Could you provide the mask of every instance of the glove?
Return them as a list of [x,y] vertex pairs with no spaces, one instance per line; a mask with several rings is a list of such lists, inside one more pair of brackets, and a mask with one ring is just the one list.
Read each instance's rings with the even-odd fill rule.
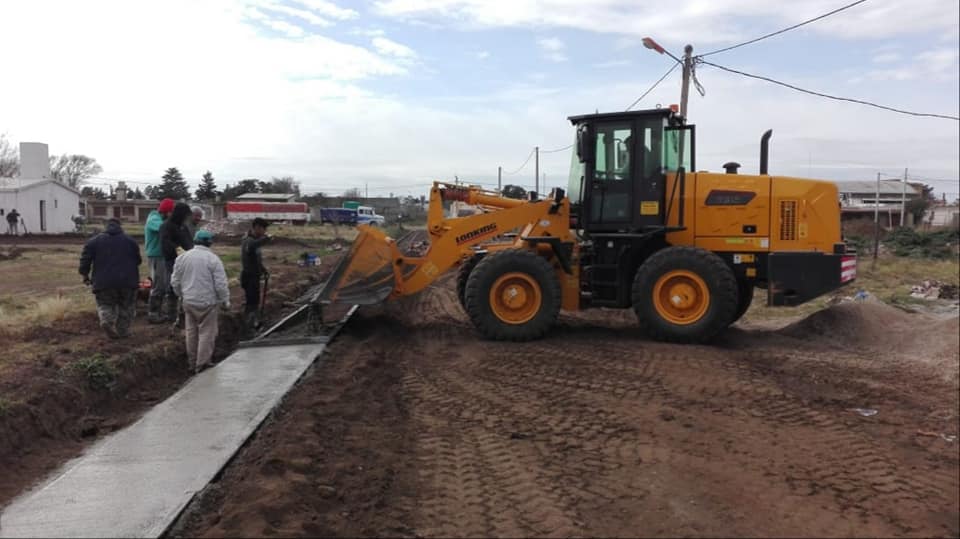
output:
[[88,286],[92,284],[92,282],[89,276],[85,275],[83,277],[83,281],[84,285],[88,285]]

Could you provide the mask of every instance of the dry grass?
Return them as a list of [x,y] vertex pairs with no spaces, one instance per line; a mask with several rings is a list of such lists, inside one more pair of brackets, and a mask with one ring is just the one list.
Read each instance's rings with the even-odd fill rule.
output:
[[960,259],[939,260],[899,257],[892,255],[880,256],[875,267],[870,257],[863,257],[858,260],[858,275],[856,281],[836,291],[796,307],[766,307],[766,290],[756,290],[754,302],[746,316],[747,320],[780,319],[807,315],[826,307],[831,299],[837,296],[851,296],[862,290],[886,303],[903,306],[925,303],[931,301],[910,297],[911,287],[925,280],[935,280],[954,285],[960,285]]
[[81,312],[89,312],[95,309],[95,300],[89,292],[84,291],[79,293],[61,294],[53,295],[23,302],[15,302],[9,301],[0,307],[0,323],[6,330],[17,331],[30,326],[55,324],[62,321],[69,316]]

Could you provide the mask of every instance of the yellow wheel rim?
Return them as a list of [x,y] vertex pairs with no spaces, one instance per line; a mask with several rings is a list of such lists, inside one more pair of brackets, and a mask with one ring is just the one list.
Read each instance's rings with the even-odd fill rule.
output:
[[710,302],[710,293],[705,281],[695,273],[685,270],[673,270],[660,277],[655,283],[653,293],[653,302],[657,312],[660,316],[674,324],[683,325],[693,324],[703,318],[708,309]]
[[511,272],[500,276],[494,283],[489,292],[489,301],[493,314],[504,323],[516,325],[525,323],[533,319],[540,309],[542,302],[542,296],[540,286],[534,278],[527,274],[519,272]]

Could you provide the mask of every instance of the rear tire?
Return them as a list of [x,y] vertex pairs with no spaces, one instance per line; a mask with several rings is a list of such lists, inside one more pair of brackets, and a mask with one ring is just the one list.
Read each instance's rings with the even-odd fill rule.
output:
[[730,267],[716,254],[702,249],[691,247],[668,247],[653,254],[638,268],[633,285],[633,307],[642,330],[651,337],[658,340],[683,343],[698,343],[710,340],[732,323],[738,306],[738,287],[736,278]]
[[482,258],[470,273],[466,283],[465,296],[466,311],[472,322],[484,337],[494,340],[527,341],[542,337],[554,324],[558,316],[561,303],[560,283],[552,266],[548,261],[532,251],[513,249],[490,254]]
[[456,285],[456,289],[458,300],[466,313],[466,304],[465,297],[467,282],[471,272],[483,257],[483,255],[476,254],[470,258],[461,265],[458,271]]
[[738,302],[736,312],[731,324],[739,320],[748,310],[752,302],[754,294],[754,283],[746,278],[737,278],[738,292]]

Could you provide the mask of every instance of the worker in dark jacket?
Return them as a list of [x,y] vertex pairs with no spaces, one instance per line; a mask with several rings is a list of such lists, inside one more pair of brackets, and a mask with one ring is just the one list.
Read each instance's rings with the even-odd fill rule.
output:
[[[106,230],[89,240],[83,248],[80,261],[79,272],[83,277],[85,284],[91,284],[96,301],[100,325],[108,336],[112,338],[128,337],[136,308],[136,294],[139,284],[139,266],[142,261],[139,248],[135,240],[124,233],[118,219],[112,217],[107,224]],[[92,280],[90,276],[92,268]]]
[[[193,243],[184,224],[186,219],[191,213],[190,207],[185,203],[177,202],[168,218],[164,221],[160,228],[160,238],[162,252],[169,275],[172,275],[173,267],[178,254],[177,248],[187,251],[193,247]],[[168,286],[165,295],[165,300],[162,307],[163,321],[174,322],[178,314],[178,300],[171,286]]]
[[269,222],[261,218],[254,218],[250,229],[244,237],[241,246],[241,261],[242,265],[241,278],[241,285],[245,292],[245,314],[244,319],[248,333],[261,326],[258,310],[260,303],[260,281],[262,277],[268,277],[269,273],[263,265],[261,247],[273,238],[265,233]]

